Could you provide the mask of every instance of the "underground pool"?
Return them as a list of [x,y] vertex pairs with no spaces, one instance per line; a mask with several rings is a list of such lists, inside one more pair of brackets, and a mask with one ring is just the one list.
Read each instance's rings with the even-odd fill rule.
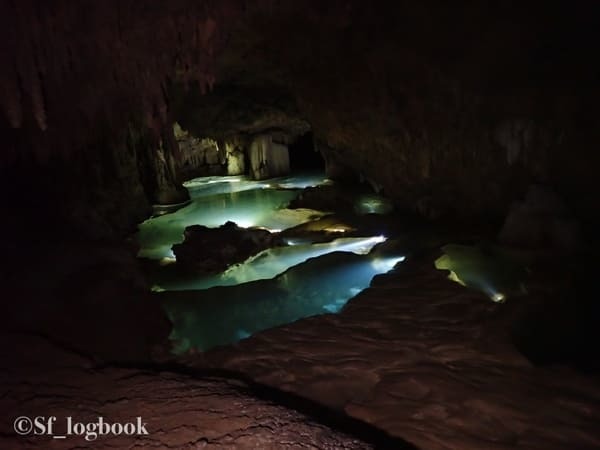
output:
[[178,354],[192,350],[204,351],[220,345],[232,344],[257,332],[315,315],[339,312],[349,299],[368,287],[374,276],[388,271],[404,259],[402,255],[377,252],[377,246],[388,240],[384,235],[347,236],[342,233],[322,232],[328,236],[284,239],[284,245],[264,250],[220,273],[204,274],[192,273],[179,268],[171,247],[182,241],[185,228],[191,225],[202,225],[214,228],[231,221],[242,227],[261,227],[277,234],[298,225],[323,218],[330,212],[303,208],[289,210],[286,205],[299,194],[301,189],[332,183],[322,175],[312,174],[258,181],[253,181],[243,177],[204,177],[191,180],[184,184],[190,194],[191,201],[173,212],[157,214],[140,225],[136,238],[140,249],[137,256],[149,262],[152,268],[148,273],[154,293],[167,313],[173,325],[171,337],[174,352]]

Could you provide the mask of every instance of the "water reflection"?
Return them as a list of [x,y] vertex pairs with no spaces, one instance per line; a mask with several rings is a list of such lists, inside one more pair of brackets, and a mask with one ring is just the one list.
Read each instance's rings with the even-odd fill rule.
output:
[[[175,263],[170,246],[181,241],[183,232],[187,226],[198,224],[215,228],[231,220],[244,227],[259,226],[272,230],[282,230],[318,219],[328,212],[306,209],[286,209],[285,205],[297,195],[298,189],[328,182],[321,175],[286,177],[264,181],[251,181],[243,177],[208,177],[196,179],[185,183],[191,198],[190,204],[172,213],[152,218],[140,225],[137,238],[141,248],[138,256],[161,260],[161,264],[148,264],[150,278],[173,324],[172,340],[177,343],[177,353],[191,349],[206,350],[215,346],[233,343],[258,331],[294,321],[307,316],[338,312],[348,300],[368,286],[374,275],[389,271],[403,257],[375,256],[372,249],[386,239],[382,236],[341,238],[325,243],[314,243],[307,236],[288,239],[288,246],[265,250],[242,264],[231,267],[223,273],[211,276],[185,275]],[[368,205],[379,212],[386,210],[378,200]]]
[[282,209],[297,195],[296,191],[288,189],[278,189],[280,185],[297,187],[310,186],[327,182],[322,176],[314,176],[286,177],[260,182],[248,180],[244,177],[206,177],[195,179],[185,183],[191,198],[190,204],[172,213],[148,219],[139,226],[137,241],[140,246],[138,256],[155,259],[172,257],[171,246],[182,241],[184,228],[191,225],[200,224],[211,227],[217,227],[228,221],[232,221],[243,227],[260,226],[273,230],[282,230],[319,217],[325,213],[312,210],[292,210]]
[[231,344],[259,331],[295,321],[301,318],[326,313],[337,313],[347,301],[368,286],[374,275],[390,270],[401,258],[391,258],[387,260],[375,260],[372,256],[343,252],[334,252],[307,261],[270,280],[263,280],[227,287],[219,287],[198,291],[174,291],[158,294],[174,326],[171,338],[177,343],[176,353],[191,349],[206,350],[219,345]]
[[251,258],[242,264],[234,266],[221,274],[201,277],[187,274],[181,274],[174,266],[171,270],[164,269],[156,275],[156,284],[154,290],[160,291],[167,290],[192,290],[206,289],[217,286],[229,286],[264,279],[270,279],[292,267],[309,259],[337,251],[344,251],[359,254],[367,254],[376,244],[386,240],[383,236],[364,238],[340,238],[328,243],[321,243],[315,244],[305,243],[291,246],[268,249]]

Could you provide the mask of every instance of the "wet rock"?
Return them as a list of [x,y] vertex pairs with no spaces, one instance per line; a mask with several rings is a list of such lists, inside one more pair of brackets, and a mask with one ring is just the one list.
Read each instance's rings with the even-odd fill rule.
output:
[[233,222],[228,222],[218,228],[211,228],[200,225],[194,225],[186,228],[184,234],[184,242],[172,247],[177,259],[177,264],[188,270],[200,273],[219,273],[234,264],[242,262],[251,256],[265,249],[285,244],[278,234],[261,228],[243,228],[238,226]]
[[512,345],[510,335],[514,314],[525,302],[540,301],[544,304],[555,286],[552,278],[546,279],[546,286],[533,286],[528,297],[502,304],[491,303],[484,295],[447,280],[445,273],[435,269],[433,262],[435,255],[409,258],[394,271],[374,278],[371,287],[349,301],[340,313],[313,317],[258,333],[234,346],[213,350],[203,355],[203,364],[243,373],[262,383],[296,393],[332,407],[343,409],[347,414],[381,428],[392,436],[401,437],[426,450],[534,449],[539,450],[588,449],[600,448],[600,431],[597,426],[600,419],[600,387],[596,378],[584,376],[566,367],[534,367]]

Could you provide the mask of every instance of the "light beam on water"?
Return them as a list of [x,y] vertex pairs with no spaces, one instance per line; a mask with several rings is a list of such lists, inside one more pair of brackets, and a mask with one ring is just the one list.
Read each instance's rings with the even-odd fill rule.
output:
[[[326,213],[308,209],[292,210],[284,209],[285,205],[298,194],[294,190],[271,188],[263,189],[264,182],[250,181],[242,177],[203,177],[185,183],[191,198],[190,204],[172,213],[148,219],[139,226],[137,241],[140,246],[139,257],[159,259],[172,256],[171,245],[182,242],[184,229],[191,225],[200,224],[210,227],[217,227],[231,220],[242,227],[262,226],[271,229],[282,230],[319,217]],[[286,185],[300,186],[317,184],[325,181],[322,176],[296,177],[289,177],[268,181],[276,187],[275,181],[280,180]]]
[[231,344],[259,331],[295,321],[308,316],[339,312],[349,299],[367,287],[375,275],[389,271],[402,257],[380,259],[376,265],[372,256],[344,252],[334,252],[312,259],[292,268],[273,279],[255,281],[243,284],[197,291],[169,291],[158,294],[174,326],[171,338],[177,345],[175,352],[184,352],[192,348],[204,351],[219,345]]
[[[364,238],[340,238],[328,243],[310,244],[304,244],[268,249],[260,253],[241,264],[232,267],[223,273],[204,277],[181,274],[178,272],[170,278],[169,273],[163,274],[163,279],[156,280],[155,291],[170,290],[193,290],[206,289],[216,286],[229,286],[264,279],[270,279],[292,267],[312,258],[318,257],[336,251],[343,251],[366,255],[378,243],[385,241],[385,236]],[[383,265],[382,270],[388,266]]]
[[177,353],[193,349],[206,350],[218,345],[229,344],[248,337],[256,332],[314,315],[339,312],[346,302],[367,287],[375,275],[391,270],[403,257],[375,257],[371,251],[374,246],[386,240],[383,236],[342,238],[326,243],[314,243],[304,238],[290,238],[287,246],[268,249],[221,274],[210,276],[184,276],[174,263],[171,246],[181,241],[185,227],[196,224],[217,227],[231,220],[244,227],[256,226],[279,231],[319,218],[327,213],[308,209],[285,209],[284,207],[297,193],[294,189],[326,183],[322,176],[288,177],[260,182],[250,181],[243,177],[209,177],[192,180],[185,185],[190,193],[190,204],[172,213],[149,219],[141,225],[137,237],[141,248],[139,256],[161,260],[154,277],[159,297],[173,324],[172,340],[177,344]]

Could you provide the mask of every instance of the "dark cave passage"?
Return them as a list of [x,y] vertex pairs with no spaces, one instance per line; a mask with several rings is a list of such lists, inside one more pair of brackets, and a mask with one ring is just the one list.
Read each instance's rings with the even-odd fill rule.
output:
[[315,146],[315,139],[313,133],[309,131],[300,137],[289,146],[290,160],[290,165],[292,170],[305,171],[325,171],[325,163],[323,157]]

